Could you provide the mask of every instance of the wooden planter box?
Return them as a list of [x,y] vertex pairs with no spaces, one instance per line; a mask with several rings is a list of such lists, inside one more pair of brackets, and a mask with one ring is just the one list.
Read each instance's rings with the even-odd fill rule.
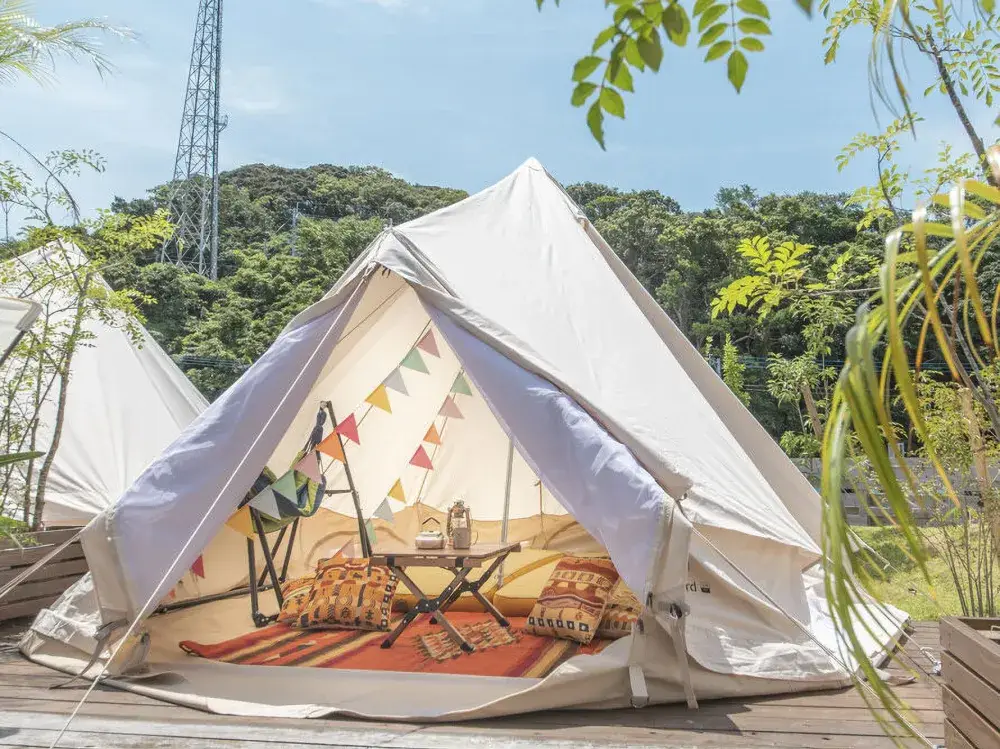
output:
[[984,619],[949,617],[941,620],[940,631],[942,652],[943,702],[945,714],[945,739],[947,749],[1000,749],[1000,619]]
[[[88,569],[81,545],[78,541],[66,548],[45,566],[16,588],[0,601],[0,622],[21,617],[33,616],[59,598],[66,589],[80,578]],[[79,529],[74,529],[44,531],[31,534],[33,545],[20,548],[8,540],[0,541],[0,588],[74,535]]]

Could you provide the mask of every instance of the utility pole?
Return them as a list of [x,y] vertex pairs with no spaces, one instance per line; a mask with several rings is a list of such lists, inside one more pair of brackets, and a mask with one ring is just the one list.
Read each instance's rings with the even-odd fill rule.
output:
[[222,39],[223,0],[200,0],[174,170],[170,206],[172,217],[176,227],[174,235],[162,245],[159,259],[216,279],[218,274],[219,216],[219,140],[226,123],[220,112],[220,86]]

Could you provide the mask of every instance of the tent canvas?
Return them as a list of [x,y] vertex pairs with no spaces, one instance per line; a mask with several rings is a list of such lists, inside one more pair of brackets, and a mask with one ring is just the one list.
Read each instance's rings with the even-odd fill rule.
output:
[[[90,337],[75,352],[67,394],[65,418],[58,451],[49,476],[42,519],[48,527],[84,525],[115,502],[150,463],[208,406],[207,401],[143,327],[134,320],[135,339],[120,325],[111,325],[97,318],[86,323]],[[60,240],[8,261],[12,280],[4,286],[4,294],[32,296],[55,312],[50,319],[53,324],[72,319],[74,300],[62,286],[35,288],[36,278],[81,267],[87,261],[80,248]],[[43,404],[37,444],[44,450],[52,441],[57,396],[53,391]]]
[[[530,160],[501,182],[451,207],[382,233],[322,300],[295,318],[269,350],[144,472],[115,506],[88,525],[83,542],[93,574],[37,619],[21,646],[29,658],[77,673],[95,648],[95,626],[101,622],[143,623],[152,639],[145,673],[117,679],[125,688],[222,713],[311,717],[338,713],[385,718],[456,719],[562,707],[604,707],[837,687],[849,683],[854,666],[841,652],[825,601],[819,563],[819,499],[814,490],[623,267],[574,203],[537,161]],[[393,493],[393,521],[373,520],[380,545],[409,548],[422,518],[441,511],[460,495],[471,505],[481,540],[521,541],[537,547],[609,554],[625,582],[644,601],[643,626],[595,655],[573,657],[542,679],[469,677],[225,664],[184,658],[176,644],[186,636],[206,642],[234,636],[249,628],[243,600],[218,601],[146,618],[165,598],[196,599],[245,583],[244,538],[225,524],[264,465],[280,474],[288,467],[313,425],[317,404],[327,399],[339,415],[355,414],[360,444],[347,445],[363,512],[370,519]],[[292,574],[307,572],[358,531],[349,499],[335,494],[296,536]],[[859,612],[870,628],[872,655],[889,647],[906,617],[902,612]],[[433,425],[442,445],[427,444],[432,470],[410,460],[429,432]],[[383,382],[398,384],[398,371],[406,386],[389,391],[389,410],[375,406],[369,396]],[[324,462],[329,487],[342,486],[342,463]],[[200,555],[205,577],[185,572]],[[416,344],[432,333],[436,356]],[[460,375],[471,394],[454,391]]]

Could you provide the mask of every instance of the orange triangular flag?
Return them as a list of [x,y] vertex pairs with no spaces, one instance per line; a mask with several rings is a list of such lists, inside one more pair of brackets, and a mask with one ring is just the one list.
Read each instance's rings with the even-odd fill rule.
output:
[[427,431],[425,436],[422,441],[425,442],[436,445],[441,445],[441,440],[440,435],[436,427],[436,425],[432,424]]
[[368,403],[391,414],[391,406],[387,390],[385,384],[381,384],[364,400]]
[[435,357],[440,357],[439,349],[432,331],[428,330],[418,343],[416,347]]
[[419,446],[411,459],[410,464],[419,467],[429,470],[433,470],[433,465],[427,453],[422,445]]
[[453,396],[449,396],[445,400],[439,412],[439,415],[456,419],[465,419],[454,400]]
[[357,423],[353,412],[337,426],[335,431],[357,444],[360,444]]
[[336,432],[333,432],[318,445],[316,449],[330,457],[343,463],[347,462],[339,436]]
[[393,486],[388,492],[387,496],[395,499],[401,502],[406,502],[405,495],[400,480],[397,480]]

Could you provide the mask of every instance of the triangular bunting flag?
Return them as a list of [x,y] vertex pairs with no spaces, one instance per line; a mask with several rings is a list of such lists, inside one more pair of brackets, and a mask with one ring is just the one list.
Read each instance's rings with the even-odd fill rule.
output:
[[[274,482],[269,488],[275,493],[292,502],[297,504],[297,489],[293,471],[288,471]],[[280,517],[280,515],[276,516],[272,515],[272,517]],[[253,505],[253,500],[249,503]]]
[[367,534],[370,541],[370,544],[373,548],[376,544],[376,536],[373,521],[369,520],[365,522],[365,530]]
[[226,525],[235,531],[249,538],[253,538],[255,534],[248,506],[243,506],[226,521]]
[[379,518],[387,522],[392,523],[394,520],[394,515],[389,504],[388,500],[383,500],[373,513],[373,518]]
[[274,494],[277,504],[278,511],[281,518],[293,517],[299,515],[299,508],[297,498],[287,498],[283,495],[276,492]]
[[195,576],[200,578],[205,579],[204,561],[202,555],[200,555],[195,561],[190,568],[191,573]]
[[336,427],[336,432],[359,445],[360,441],[358,434],[357,423],[353,412]]
[[433,465],[427,453],[422,445],[419,446],[411,459],[410,464],[422,468],[429,470],[433,470]]
[[459,373],[456,378],[450,392],[456,394],[472,395],[472,392],[468,382],[463,374]]
[[262,514],[274,519],[280,519],[281,515],[276,494],[273,487],[267,487],[250,500],[248,506],[252,507]]
[[404,395],[409,395],[403,376],[399,368],[395,368],[384,381],[384,385],[389,388]]
[[397,480],[389,491],[387,496],[402,502],[406,503],[405,495],[400,480]]
[[415,348],[410,350],[399,366],[427,374],[429,374],[429,371],[425,363],[418,350]]
[[418,348],[427,353],[435,357],[440,358],[439,350],[435,339],[431,330],[428,330],[426,334],[421,338],[417,345]]
[[391,413],[391,407],[388,394],[387,389],[385,384],[380,384],[364,401],[386,412]]
[[330,457],[343,463],[346,461],[341,441],[337,433],[333,432],[320,443],[316,449]]
[[441,445],[441,438],[435,424],[432,424],[427,431],[427,432],[422,441],[430,444]]
[[464,419],[463,415],[459,409],[452,396],[448,396],[445,400],[439,412],[439,415],[456,419]]
[[313,452],[309,452],[296,464],[295,469],[305,475],[314,482],[318,483],[322,480],[322,475],[319,464],[318,456]]

